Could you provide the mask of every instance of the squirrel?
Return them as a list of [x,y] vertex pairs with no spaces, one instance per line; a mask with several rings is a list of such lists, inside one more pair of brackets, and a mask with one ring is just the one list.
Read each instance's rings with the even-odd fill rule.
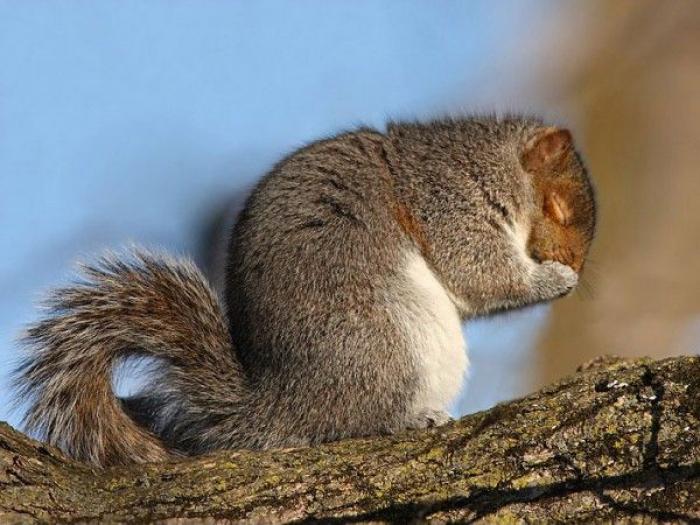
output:
[[[27,356],[15,374],[19,399],[30,399],[24,427],[75,458],[101,467],[172,459],[221,449],[293,447],[440,425],[449,420],[446,408],[459,391],[469,363],[460,324],[467,319],[563,297],[575,288],[595,231],[596,209],[593,186],[570,132],[528,116],[446,118],[425,123],[390,122],[384,132],[363,128],[309,144],[277,163],[253,190],[231,233],[222,303],[193,262],[140,251],[123,258],[109,256],[83,268],[82,281],[51,293],[48,314],[26,330]],[[112,368],[128,356],[148,356],[158,363],[146,389],[133,396],[119,399],[112,390]]]

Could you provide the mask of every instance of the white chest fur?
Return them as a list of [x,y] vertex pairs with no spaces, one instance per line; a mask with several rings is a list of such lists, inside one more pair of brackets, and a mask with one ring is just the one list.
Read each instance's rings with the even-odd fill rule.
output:
[[398,306],[398,317],[404,329],[419,372],[419,387],[414,402],[414,408],[417,413],[426,410],[445,410],[459,392],[468,366],[466,347],[457,310],[448,293],[419,253],[410,253],[405,260],[405,280],[402,284],[401,297]]

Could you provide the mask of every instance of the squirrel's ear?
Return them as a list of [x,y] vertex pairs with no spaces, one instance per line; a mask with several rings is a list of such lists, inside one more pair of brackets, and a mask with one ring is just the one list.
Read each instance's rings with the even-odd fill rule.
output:
[[560,161],[566,157],[573,145],[573,141],[571,133],[567,129],[551,128],[546,128],[535,133],[526,143],[521,154],[520,159],[522,167],[528,172],[534,172],[557,165]]

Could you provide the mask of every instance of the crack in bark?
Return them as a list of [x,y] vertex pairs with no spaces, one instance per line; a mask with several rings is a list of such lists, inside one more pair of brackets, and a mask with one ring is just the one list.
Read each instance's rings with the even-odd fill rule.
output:
[[643,366],[644,372],[642,379],[644,385],[652,388],[654,394],[654,398],[650,400],[652,420],[651,424],[649,444],[645,448],[645,452],[643,458],[645,468],[650,468],[659,469],[658,462],[659,446],[658,442],[659,434],[661,427],[662,403],[665,393],[665,388],[662,381],[658,379],[649,366]]

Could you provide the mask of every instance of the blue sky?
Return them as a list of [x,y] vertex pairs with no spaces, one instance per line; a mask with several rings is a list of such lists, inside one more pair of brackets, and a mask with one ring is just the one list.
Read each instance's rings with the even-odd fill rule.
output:
[[[106,248],[117,248],[132,242],[195,255],[211,215],[231,196],[246,190],[282,155],[315,138],[362,124],[382,127],[388,118],[421,118],[470,110],[536,109],[539,102],[533,86],[538,58],[522,43],[556,30],[555,2],[489,1],[261,1],[251,2],[107,0],[99,1],[0,1],[0,274],[0,419],[18,424],[19,414],[9,412],[7,375],[19,356],[15,337],[23,325],[37,316],[34,307],[42,292],[69,279],[74,262]],[[459,413],[487,406],[522,390],[521,372],[545,309],[475,324],[469,330],[473,378],[457,409]]]

